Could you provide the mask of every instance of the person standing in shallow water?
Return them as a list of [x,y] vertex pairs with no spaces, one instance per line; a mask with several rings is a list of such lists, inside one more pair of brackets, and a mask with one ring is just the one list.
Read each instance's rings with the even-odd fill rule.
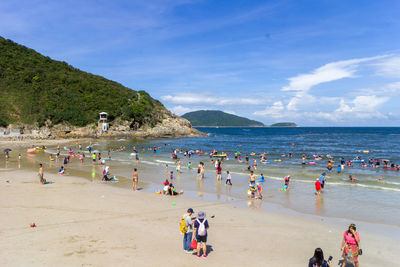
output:
[[40,182],[41,184],[45,184],[46,182],[46,180],[44,178],[44,174],[43,165],[41,164],[39,164],[39,171],[38,176],[39,174]]
[[138,179],[138,175],[137,170],[138,169],[134,168],[133,177],[133,191],[137,191]]

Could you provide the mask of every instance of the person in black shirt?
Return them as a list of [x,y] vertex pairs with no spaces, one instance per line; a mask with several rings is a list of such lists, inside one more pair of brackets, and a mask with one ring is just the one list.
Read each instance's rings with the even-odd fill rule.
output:
[[309,267],[331,267],[332,265],[332,258],[330,257],[328,261],[324,260],[324,257],[323,252],[321,248],[316,248],[314,254],[314,255],[309,261]]

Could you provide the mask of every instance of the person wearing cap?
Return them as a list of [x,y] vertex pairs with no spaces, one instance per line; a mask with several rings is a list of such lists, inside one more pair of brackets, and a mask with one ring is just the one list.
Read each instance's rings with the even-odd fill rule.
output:
[[327,173],[323,172],[320,177],[319,180],[319,181],[321,184],[321,190],[323,193],[324,189],[324,185],[326,180],[326,174]]
[[198,211],[198,217],[194,222],[194,235],[196,239],[197,243],[197,257],[200,257],[200,250],[202,247],[203,251],[203,257],[206,258],[207,256],[207,250],[206,246],[207,238],[207,234],[209,227],[208,221],[205,219],[206,215],[206,213],[202,211],[201,211],[199,213]]
[[185,232],[184,234],[183,241],[183,245],[184,251],[188,253],[192,253],[194,251],[190,249],[193,233],[193,221],[192,217],[191,217],[194,212],[192,208],[189,208],[184,216],[185,220],[185,224],[187,228],[186,234]]

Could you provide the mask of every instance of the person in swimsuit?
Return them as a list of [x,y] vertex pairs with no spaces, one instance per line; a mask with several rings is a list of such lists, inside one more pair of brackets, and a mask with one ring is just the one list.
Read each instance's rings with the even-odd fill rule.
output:
[[249,181],[249,185],[254,186],[255,186],[256,180],[256,176],[252,170],[250,173]]
[[289,190],[289,185],[291,176],[289,175],[288,175],[284,177],[284,185],[286,190]]
[[137,191],[138,179],[138,175],[137,170],[138,169],[134,168],[133,177],[133,191]]
[[39,164],[39,173],[38,173],[40,181],[41,184],[45,184],[46,183],[46,179],[44,179],[44,174],[43,165],[41,164]]

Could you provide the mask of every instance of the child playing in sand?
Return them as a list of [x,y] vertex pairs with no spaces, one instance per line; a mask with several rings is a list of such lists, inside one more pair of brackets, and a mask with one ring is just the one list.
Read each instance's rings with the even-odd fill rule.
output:
[[63,175],[65,172],[64,166],[61,166],[60,170],[59,168],[58,174],[59,174]]
[[174,180],[174,175],[172,170],[170,173],[170,179],[171,181]]

